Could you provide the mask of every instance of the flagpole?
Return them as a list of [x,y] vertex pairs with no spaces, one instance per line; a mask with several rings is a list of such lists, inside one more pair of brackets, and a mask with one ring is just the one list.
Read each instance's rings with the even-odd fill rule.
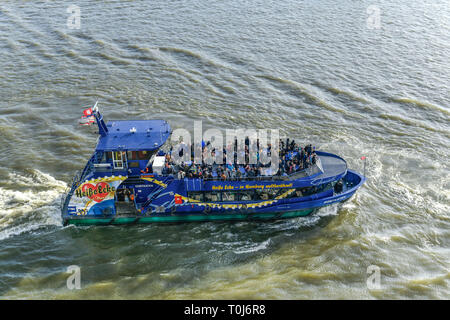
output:
[[98,111],[97,104],[98,104],[98,100],[97,100],[93,108],[93,111],[96,112]]
[[366,175],[366,157],[364,160],[364,173],[363,174],[365,178]]
[[363,172],[364,178],[366,176],[365,172],[366,174],[366,157],[364,156],[362,156],[361,159],[362,160],[364,161],[364,167]]

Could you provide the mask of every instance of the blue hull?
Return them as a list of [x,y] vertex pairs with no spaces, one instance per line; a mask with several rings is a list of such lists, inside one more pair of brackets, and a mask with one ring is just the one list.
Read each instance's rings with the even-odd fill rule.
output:
[[349,169],[343,180],[352,184],[352,188],[346,188],[340,193],[318,199],[310,199],[304,202],[302,198],[278,201],[272,205],[262,207],[248,208],[243,207],[233,209],[220,207],[211,207],[210,210],[206,210],[204,205],[192,203],[173,205],[170,213],[162,212],[158,213],[154,212],[149,214],[144,215],[139,213],[116,216],[67,216],[63,219],[65,224],[84,225],[116,225],[137,224],[160,223],[172,223],[222,221],[264,221],[302,217],[308,216],[322,207],[346,201],[358,190],[365,181],[365,177]]

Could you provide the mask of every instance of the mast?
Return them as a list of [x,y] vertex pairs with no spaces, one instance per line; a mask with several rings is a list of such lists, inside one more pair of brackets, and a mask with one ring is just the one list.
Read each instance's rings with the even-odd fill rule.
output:
[[93,113],[95,117],[99,130],[99,134],[104,137],[108,134],[108,130],[101,114],[98,109],[97,105],[98,103],[98,99],[93,108]]

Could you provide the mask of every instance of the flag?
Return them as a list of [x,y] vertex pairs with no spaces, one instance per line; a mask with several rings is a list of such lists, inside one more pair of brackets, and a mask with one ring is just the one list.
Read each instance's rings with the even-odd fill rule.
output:
[[83,110],[83,115],[80,120],[79,123],[80,125],[87,126],[92,125],[95,121],[94,111],[95,113],[97,110],[97,102],[94,107],[90,107],[87,109]]
[[93,110],[92,112],[92,108],[88,108],[87,110],[86,108],[83,112],[84,116],[87,117],[92,116]]
[[79,122],[80,125],[88,126],[94,123],[95,122],[95,118],[92,114],[92,116],[82,116]]

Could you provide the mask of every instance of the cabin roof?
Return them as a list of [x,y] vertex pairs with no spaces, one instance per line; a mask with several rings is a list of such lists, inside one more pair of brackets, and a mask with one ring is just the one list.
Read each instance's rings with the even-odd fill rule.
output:
[[108,131],[105,136],[100,136],[96,149],[98,151],[113,151],[120,150],[125,151],[129,150],[138,151],[142,151],[146,150],[150,151],[158,149],[164,144],[171,134],[171,129],[169,123],[164,120],[114,120],[108,122],[106,125]]

